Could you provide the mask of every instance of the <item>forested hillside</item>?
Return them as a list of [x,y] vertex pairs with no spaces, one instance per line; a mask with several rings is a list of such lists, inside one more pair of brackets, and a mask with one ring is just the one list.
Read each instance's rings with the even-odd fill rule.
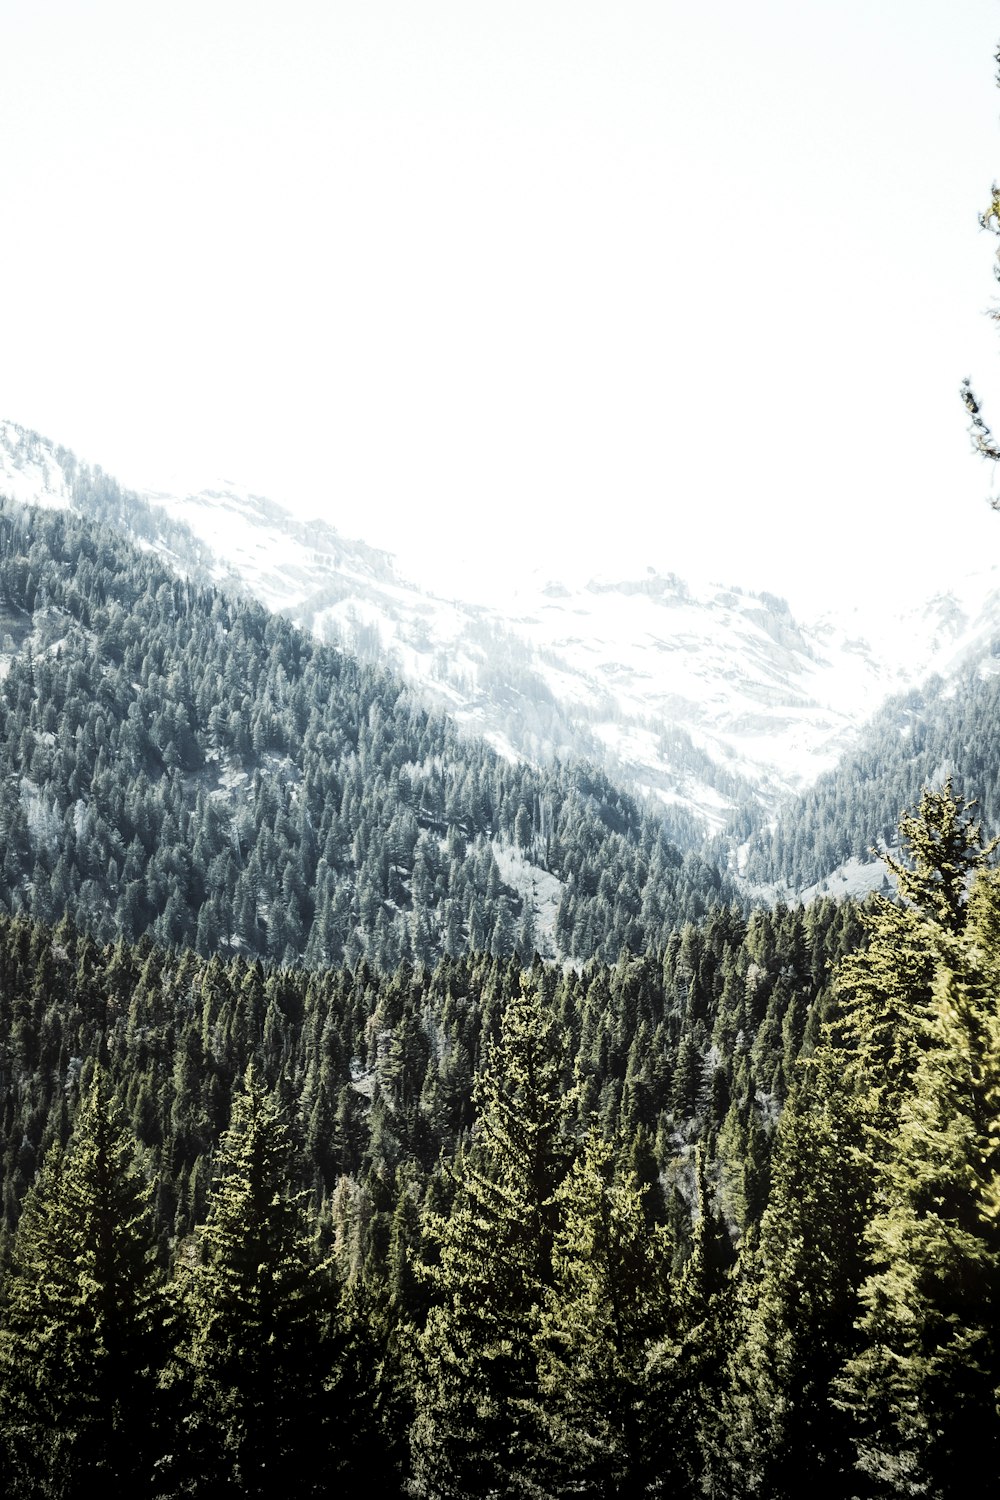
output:
[[644,950],[726,891],[715,869],[693,855],[681,857],[656,821],[599,773],[580,766],[540,770],[508,763],[483,744],[461,740],[443,718],[419,708],[392,675],[359,665],[254,604],[181,579],[107,528],[64,512],[28,512],[9,506],[0,511],[0,812],[0,906],[52,921],[67,911],[99,940],[150,933],[164,943],[324,965],[366,956],[384,969],[470,948],[529,959],[535,950],[582,959]]
[[924,688],[889,701],[865,727],[859,749],[846,755],[834,770],[820,777],[812,788],[785,806],[773,829],[753,835],[744,872],[752,883],[782,882],[792,891],[802,892],[832,874],[848,858],[871,860],[873,847],[892,848],[901,811],[916,804],[924,786],[941,784],[950,775],[957,789],[975,797],[988,827],[1000,827],[1000,767],[995,750],[1000,732],[1000,645],[998,641],[987,654],[949,682],[933,678]]
[[[410,1425],[417,1469],[440,1462],[426,1423],[453,1423],[430,1351],[448,1299],[447,1275],[490,1276],[520,1210],[487,1184],[519,1173],[537,1123],[551,1189],[565,1179],[560,1201],[543,1207],[556,1235],[573,1192],[609,1191],[633,1217],[629,1234],[653,1281],[678,1275],[704,1237],[690,1222],[710,1202],[714,1286],[765,1205],[774,1119],[796,1076],[796,1057],[816,1040],[832,962],[854,945],[859,922],[850,907],[825,905],[751,916],[724,907],[674,933],[664,951],[576,971],[480,955],[381,976],[366,964],[316,972],[122,942],[102,947],[64,921],[54,932],[21,917],[0,922],[0,1055],[2,1066],[6,1334],[0,1335],[0,1387],[18,1494],[31,1492],[53,1465],[99,1463],[110,1477],[121,1473],[124,1425],[145,1434],[127,1464],[160,1462],[162,1493],[216,1494],[229,1481],[242,1493],[321,1493],[341,1470],[371,1483],[376,1439],[397,1490],[409,1468]],[[114,1297],[120,1311],[141,1301],[144,1338],[117,1353],[89,1323],[77,1270],[99,1284],[108,1267],[87,1261],[95,1195],[110,1191],[113,1178],[122,1265]],[[297,1327],[294,1344],[267,1355],[274,1402],[262,1411],[252,1385],[270,1317]],[[301,1459],[301,1489],[288,1491],[249,1479],[248,1465],[264,1463]],[[479,1248],[464,1205],[470,1192],[487,1195],[476,1213],[501,1217]],[[73,1373],[82,1360],[114,1389],[106,1411],[90,1405],[90,1381]],[[277,1304],[254,1306],[283,1254],[293,1262]],[[183,1470],[193,1433],[214,1455],[197,1481]],[[133,1360],[143,1411],[118,1387],[117,1359]],[[262,1194],[288,1205],[257,1232],[250,1203]],[[493,1401],[489,1326],[476,1378]],[[183,1303],[180,1323],[166,1318],[165,1288]],[[299,1399],[312,1425],[284,1424]],[[48,1345],[65,1351],[66,1370],[41,1353]],[[628,1297],[653,1295],[645,1272]],[[71,1262],[51,1256],[61,1233]],[[487,1133],[495,1127],[510,1138],[502,1150]],[[495,1465],[513,1463],[509,1438]],[[238,1376],[230,1360],[251,1360]]]
[[1000,1359],[989,1314],[1000,1269],[1000,1158],[994,1125],[1000,1093],[1000,882],[971,811],[945,787],[904,820],[898,878],[906,899],[742,915],[724,907],[675,934],[663,951],[577,971],[480,955],[381,976],[365,964],[318,973],[122,942],[102,947],[64,921],[54,932],[23,917],[0,921],[0,1049],[4,1070],[4,1267],[0,1332],[0,1420],[8,1494],[84,1494],[96,1475],[111,1492],[161,1495],[385,1493],[431,1497],[652,1495],[762,1497],[968,1495],[998,1459]]
[[1000,819],[1000,793],[990,759],[998,680],[989,664],[887,706],[864,745],[752,846],[746,875],[800,889],[876,842],[906,851],[887,863],[904,899],[746,910],[711,861],[673,847],[659,818],[587,765],[515,765],[416,703],[392,673],[358,662],[211,581],[182,531],[173,538],[185,575],[171,571],[153,512],[144,549],[123,535],[115,485],[87,471],[75,476],[78,513],[0,506],[0,1454],[11,1496],[117,1494],[308,1496],[372,1490],[426,1498],[675,1495],[799,1500],[803,1484],[829,1498],[969,1493],[967,1451],[994,1452],[1000,1366],[985,1308],[1000,1265],[995,1117],[1000,1098],[1000,1038],[992,998],[1000,972],[1000,894],[977,821],[947,773],[981,789],[988,822]]
[[84,1496],[96,1480],[117,1494],[307,1496],[372,1489],[421,1497],[707,1494],[792,1500],[808,1487],[828,1497],[968,1494],[970,1452],[995,1454],[1000,1364],[987,1311],[1000,1268],[995,1118],[1000,1099],[1000,886],[972,808],[948,781],[894,830],[890,807],[909,782],[863,775],[880,767],[930,780],[962,752],[967,776],[988,767],[980,745],[997,678],[980,670],[949,696],[938,687],[883,716],[885,748],[852,766],[854,797],[904,857],[888,861],[903,899],[745,911],[709,865],[672,847],[656,818],[590,768],[515,766],[412,703],[396,679],[323,646],[257,605],[183,578],[93,520],[8,506],[0,512],[0,833],[0,1168],[0,1432],[7,1494]]

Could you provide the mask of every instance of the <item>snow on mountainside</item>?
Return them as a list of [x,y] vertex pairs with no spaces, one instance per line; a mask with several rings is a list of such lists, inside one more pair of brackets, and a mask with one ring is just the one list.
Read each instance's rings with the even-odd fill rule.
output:
[[276,612],[303,614],[328,607],[328,596],[394,585],[391,557],[358,541],[347,541],[322,521],[304,525],[274,503],[257,495],[237,494],[221,487],[185,498],[147,491],[146,499],[189,527],[229,572],[244,580],[261,602]]
[[[268,606],[370,660],[389,661],[431,701],[509,756],[541,761],[553,756],[586,755],[662,799],[678,832],[721,828],[732,810],[754,796],[770,808],[782,795],[808,786],[854,742],[860,724],[888,697],[987,649],[1000,615],[1000,570],[970,574],[933,599],[881,619],[852,613],[805,624],[795,619],[784,600],[740,588],[687,581],[645,567],[636,577],[567,581],[530,573],[486,604],[443,599],[399,575],[389,554],[346,538],[323,521],[304,524],[272,501],[221,487],[183,496],[149,492],[143,498],[194,534],[210,573],[227,586],[237,579]],[[26,503],[73,504],[74,458],[34,435],[0,422],[0,490]]]
[[0,493],[20,503],[48,508],[63,508],[72,504],[72,485],[65,465],[70,456],[46,441],[8,421],[0,421]]
[[376,660],[385,658],[472,732],[483,733],[501,752],[540,760],[555,755],[586,754],[710,826],[721,826],[732,807],[756,790],[769,799],[812,779],[850,742],[854,699],[870,687],[871,667],[849,651],[831,688],[831,652],[797,625],[782,602],[717,587],[694,589],[671,575],[621,580],[590,580],[577,587],[530,578],[491,606],[439,599],[394,573],[390,560],[319,525],[309,528],[254,498],[218,490],[181,498],[152,494],[155,503],[188,525],[262,600],[318,634]]
[[187,525],[267,603],[317,633],[374,660],[388,659],[438,705],[507,754],[539,759],[583,753],[713,828],[750,794],[769,803],[809,784],[853,743],[859,726],[884,698],[939,671],[944,675],[992,638],[1000,581],[996,572],[962,580],[959,588],[890,618],[799,623],[782,600],[732,587],[689,583],[647,568],[641,577],[566,583],[531,574],[487,604],[440,599],[397,575],[388,556],[343,538],[322,522],[307,527],[276,507],[247,496],[213,491],[180,499],[160,494],[149,497]]

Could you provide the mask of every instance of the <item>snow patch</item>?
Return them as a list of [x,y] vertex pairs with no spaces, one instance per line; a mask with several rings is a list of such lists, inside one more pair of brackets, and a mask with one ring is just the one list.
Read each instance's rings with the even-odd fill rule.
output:
[[527,903],[534,915],[537,951],[544,957],[554,957],[556,952],[555,927],[563,886],[557,877],[530,861],[519,848],[492,840],[491,845],[500,876],[504,883],[516,891],[521,900]]
[[28,778],[22,778],[20,785],[20,800],[32,841],[45,848],[51,853],[57,853],[63,844],[63,821],[52,799],[40,791]]
[[889,894],[895,890],[895,880],[886,864],[879,860],[862,860],[856,857],[852,857],[840,865],[822,880],[799,893],[797,899],[806,904],[820,896],[862,899],[873,892],[884,890]]

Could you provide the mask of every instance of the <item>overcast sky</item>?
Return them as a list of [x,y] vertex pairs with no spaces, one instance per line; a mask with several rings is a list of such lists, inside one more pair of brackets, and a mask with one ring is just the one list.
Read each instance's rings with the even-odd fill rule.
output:
[[142,0],[0,0],[0,415],[33,427],[134,484],[231,478],[399,553],[411,570],[420,551],[504,569],[657,566],[785,592],[801,608],[862,586],[890,597],[969,562],[1000,560],[1000,521],[982,501],[992,477],[970,454],[957,386],[971,372],[1000,424],[1000,336],[983,313],[994,303],[993,240],[976,226],[1000,166],[1000,98],[994,80],[1000,9],[992,0],[601,0],[285,0],[177,0],[153,6]]

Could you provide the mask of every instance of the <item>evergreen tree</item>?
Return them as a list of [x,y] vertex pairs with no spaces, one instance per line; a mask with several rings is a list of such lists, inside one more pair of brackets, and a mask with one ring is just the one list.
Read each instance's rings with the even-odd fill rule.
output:
[[818,1494],[837,1500],[855,1484],[853,1418],[844,1408],[842,1376],[863,1345],[861,1288],[872,1267],[864,1229],[885,1199],[885,1164],[897,1156],[899,1118],[911,1099],[927,1048],[927,1029],[943,954],[956,943],[968,920],[967,887],[990,853],[969,803],[954,795],[949,781],[941,791],[924,790],[918,809],[901,817],[902,860],[888,859],[906,905],[878,896],[865,918],[868,945],[843,960],[835,977],[839,1011],[780,1122],[773,1187],[755,1255],[741,1257],[742,1337],[732,1357],[731,1480],[735,1492],[782,1500],[797,1494],[803,1471]]
[[415,1422],[410,1435],[414,1494],[436,1500],[475,1496],[518,1497],[530,1491],[532,1457],[537,1447],[537,1340],[545,1298],[553,1283],[553,1252],[557,1212],[553,1196],[567,1166],[563,1139],[562,1039],[541,995],[527,986],[508,1002],[490,1063],[476,1085],[479,1113],[472,1150],[455,1168],[458,1192],[450,1218],[433,1218],[427,1226],[437,1248],[437,1262],[429,1270],[436,1297],[420,1340]]
[[849,1424],[836,1399],[835,1380],[857,1345],[854,1324],[860,1310],[859,1291],[865,1260],[861,1238],[870,1204],[870,1173],[858,1166],[862,1132],[855,1098],[846,1084],[839,1059],[828,1049],[819,1056],[788,1103],[779,1123],[772,1192],[756,1237],[745,1248],[740,1261],[739,1333],[731,1352],[726,1441],[730,1493],[772,1500],[798,1500],[804,1474],[817,1500],[841,1500],[851,1492],[854,1453]]
[[878,896],[863,919],[868,943],[839,964],[835,984],[839,1007],[832,1029],[832,1042],[841,1052],[866,1119],[866,1150],[873,1162],[883,1159],[924,1048],[924,1025],[930,1009],[936,970],[944,946],[964,928],[968,915],[966,899],[970,883],[985,866],[997,840],[984,844],[980,825],[971,814],[974,805],[953,794],[950,779],[941,791],[924,790],[918,809],[900,817],[903,860],[885,859],[896,876],[906,906]]
[[[726,1354],[732,1331],[732,1292],[729,1277],[734,1257],[725,1225],[713,1208],[703,1147],[698,1146],[695,1157],[695,1197],[688,1252],[672,1288],[668,1335],[653,1353],[649,1373],[653,1410],[660,1423],[652,1430],[662,1493],[693,1498],[704,1493],[722,1493],[713,1486],[724,1470],[720,1457],[720,1414]],[[684,1220],[690,1220],[684,1205]]]
[[997,838],[984,845],[981,825],[973,816],[975,802],[964,800],[954,794],[950,776],[939,791],[925,786],[917,810],[901,814],[899,833],[908,857],[908,863],[898,862],[886,853],[885,862],[896,877],[900,894],[928,918],[950,933],[961,931],[965,921],[965,905],[970,879],[997,846]]
[[250,1066],[234,1104],[232,1122],[220,1145],[207,1222],[199,1232],[191,1259],[181,1265],[181,1285],[190,1331],[182,1352],[192,1396],[186,1436],[189,1463],[180,1465],[182,1481],[193,1494],[268,1497],[324,1494],[337,1459],[330,1452],[332,1415],[334,1290],[327,1265],[318,1261],[303,1204],[306,1195],[291,1192],[292,1142],[278,1104]]
[[140,1169],[120,1108],[111,1099],[103,1072],[96,1073],[65,1152],[52,1148],[24,1205],[4,1289],[0,1355],[0,1407],[10,1460],[6,1493],[16,1496],[82,1497],[96,1492],[123,1498],[151,1492],[158,1447],[158,1376],[166,1354],[164,1305],[154,1255],[149,1184]]
[[1000,1295],[1000,1022],[995,999],[1000,989],[1000,873],[981,873],[974,891],[965,932],[946,946],[939,961],[931,1013],[926,1022],[923,1051],[881,1179],[881,1205],[867,1232],[872,1268],[862,1290],[864,1348],[849,1365],[841,1382],[841,1395],[859,1425],[859,1465],[875,1495],[926,1494],[957,1500],[981,1488],[983,1475],[1000,1471],[1000,1344],[995,1315]]
[[664,1231],[649,1231],[640,1189],[632,1173],[615,1181],[613,1151],[608,1143],[593,1135],[556,1195],[561,1219],[556,1236],[554,1285],[548,1294],[539,1337],[539,1390],[546,1454],[541,1467],[545,1492],[553,1495],[636,1496],[654,1492],[658,1477],[653,1458],[652,1428],[659,1424],[659,1414],[651,1409],[648,1373],[652,1346],[666,1331],[669,1248]]

